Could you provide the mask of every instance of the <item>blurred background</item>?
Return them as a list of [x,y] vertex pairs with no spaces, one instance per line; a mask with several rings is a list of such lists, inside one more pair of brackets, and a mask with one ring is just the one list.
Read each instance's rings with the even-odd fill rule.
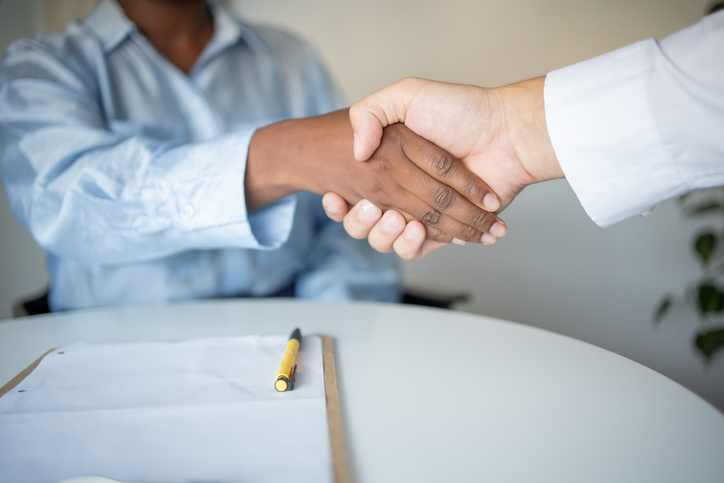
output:
[[[455,309],[514,321],[557,332],[597,345],[639,362],[679,382],[724,411],[724,353],[707,363],[693,345],[694,336],[702,327],[692,309],[676,308],[658,324],[653,322],[653,313],[665,293],[681,294],[688,282],[698,277],[701,269],[691,247],[694,234],[703,227],[722,227],[719,218],[687,220],[675,201],[659,206],[648,217],[637,217],[603,230],[587,217],[567,183],[563,180],[527,188],[503,214],[509,228],[508,235],[493,246],[445,247],[422,260],[403,264],[405,286],[436,294],[469,294],[469,301],[455,305]],[[494,86],[527,79],[649,37],[660,39],[700,20],[710,3],[704,0],[367,0],[231,0],[225,3],[239,15],[252,21],[282,26],[311,42],[351,103],[407,75],[460,83]],[[0,319],[11,318],[13,302],[44,289],[47,282],[43,252],[19,223],[13,220],[3,191],[0,204]],[[82,17],[94,7],[96,0],[0,0],[0,49],[16,38],[62,29],[70,18]]]

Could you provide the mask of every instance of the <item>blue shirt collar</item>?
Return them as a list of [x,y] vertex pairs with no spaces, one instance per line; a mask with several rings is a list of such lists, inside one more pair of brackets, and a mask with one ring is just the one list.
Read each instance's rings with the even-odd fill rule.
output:
[[[92,30],[101,41],[105,52],[110,52],[133,33],[137,30],[134,23],[126,17],[125,13],[115,0],[103,0],[93,12],[84,19],[83,23]],[[236,43],[241,40],[245,41],[253,50],[266,51],[267,49],[263,42],[251,30],[236,19],[221,5],[212,2],[211,8],[214,19],[214,35],[210,43],[212,51],[208,52],[207,58]]]

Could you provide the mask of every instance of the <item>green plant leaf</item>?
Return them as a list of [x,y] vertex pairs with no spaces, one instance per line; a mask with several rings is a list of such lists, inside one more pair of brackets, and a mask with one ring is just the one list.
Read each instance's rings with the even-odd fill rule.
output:
[[698,293],[697,304],[702,315],[721,312],[724,310],[724,294],[714,285],[708,281],[701,284],[698,288]]
[[694,249],[699,256],[704,266],[708,266],[709,261],[717,246],[717,238],[715,234],[709,232],[699,235],[696,239],[694,245]]
[[699,205],[689,208],[686,214],[689,217],[691,217],[708,214],[712,212],[722,211],[724,208],[721,203],[714,201],[715,202],[710,202]]
[[697,335],[695,339],[695,344],[697,348],[705,357],[710,362],[716,352],[724,348],[724,329],[717,329],[715,330],[705,331]]
[[668,311],[672,304],[672,297],[667,295],[661,302],[655,313],[654,318],[654,322],[659,322]]

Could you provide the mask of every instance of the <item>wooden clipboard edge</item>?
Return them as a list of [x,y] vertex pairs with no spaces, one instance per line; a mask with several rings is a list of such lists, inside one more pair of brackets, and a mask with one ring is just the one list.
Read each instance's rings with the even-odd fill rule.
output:
[[349,483],[349,478],[346,455],[340,406],[337,388],[336,373],[332,338],[325,335],[318,335],[322,338],[323,365],[325,392],[326,397],[328,421],[330,436],[332,459],[335,483]]
[[45,356],[57,348],[54,348],[49,350],[42,355],[36,360],[23,370],[7,383],[0,388],[0,397],[4,396],[18,385],[36,368]]

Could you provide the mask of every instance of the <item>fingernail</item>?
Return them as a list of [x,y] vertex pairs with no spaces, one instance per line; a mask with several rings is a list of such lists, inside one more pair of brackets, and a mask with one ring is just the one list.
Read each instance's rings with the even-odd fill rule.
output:
[[358,216],[360,220],[367,221],[374,219],[378,214],[377,207],[369,201],[364,201],[361,205],[358,211]]
[[467,243],[466,242],[462,240],[457,238],[453,238],[451,242],[454,244],[458,245],[463,246]]
[[384,231],[388,233],[392,233],[397,231],[401,226],[401,224],[397,217],[387,213],[384,216],[383,224],[382,226]]
[[491,227],[489,233],[497,238],[504,237],[507,232],[507,228],[503,223],[499,222],[495,222]]
[[497,210],[500,206],[500,202],[497,196],[491,193],[485,195],[483,200],[483,204],[486,210],[493,212]]
[[422,233],[416,228],[412,226],[410,227],[409,227],[405,230],[404,235],[407,240],[413,241],[419,239],[422,235]]
[[360,143],[359,137],[357,133],[354,133],[354,155],[357,160],[358,158]]
[[323,200],[324,207],[326,211],[332,214],[340,213],[341,211],[339,208],[339,206],[333,203],[330,203]]
[[489,233],[485,233],[481,238],[481,243],[484,245],[490,245],[494,244],[497,240],[497,238]]

